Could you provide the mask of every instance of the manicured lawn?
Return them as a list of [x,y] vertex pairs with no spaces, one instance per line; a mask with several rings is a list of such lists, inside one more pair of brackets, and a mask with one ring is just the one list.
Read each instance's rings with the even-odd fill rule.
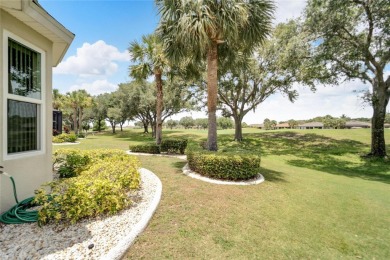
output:
[[[368,152],[370,133],[367,129],[351,130],[320,130],[264,131],[253,129],[245,129],[244,141],[241,145],[231,141],[233,130],[219,131],[219,142],[220,152],[239,153],[258,153],[262,155],[262,173],[267,181],[259,185],[243,187],[214,185],[195,180],[181,174],[184,162],[178,159],[155,157],[139,157],[144,167],[149,169],[159,176],[163,184],[163,195],[159,208],[145,231],[127,253],[127,258],[132,259],[144,258],[149,259],[169,258],[182,259],[195,258],[206,259],[342,259],[390,259],[390,238],[390,162],[381,160],[362,160],[359,155]],[[127,149],[128,144],[152,139],[136,131],[128,131],[114,136],[110,134],[99,135],[82,140],[78,148],[87,149],[106,147],[112,148]],[[207,131],[197,130],[166,130],[164,136],[184,136],[190,139],[190,147],[197,150],[198,143],[206,138]],[[386,142],[390,144],[390,130],[386,130]]]

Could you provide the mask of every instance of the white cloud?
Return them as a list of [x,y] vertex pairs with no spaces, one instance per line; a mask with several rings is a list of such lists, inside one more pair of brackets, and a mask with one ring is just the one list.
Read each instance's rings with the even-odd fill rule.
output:
[[69,89],[69,91],[73,91],[77,90],[82,89],[86,90],[89,94],[94,95],[98,95],[104,93],[112,92],[116,90],[118,86],[118,85],[111,83],[106,80],[96,80],[96,81],[89,83],[83,83],[75,85],[72,85]]
[[54,74],[72,74],[80,76],[105,76],[114,74],[118,70],[118,66],[117,62],[126,61],[130,61],[130,55],[128,51],[121,52],[114,46],[106,44],[104,41],[100,40],[92,44],[88,43],[84,43],[81,47],[77,49],[76,55],[68,57],[65,61],[61,62],[54,70]]
[[276,5],[275,20],[276,23],[285,22],[289,19],[296,18],[300,16],[303,10],[306,5],[306,0],[279,0],[275,1]]

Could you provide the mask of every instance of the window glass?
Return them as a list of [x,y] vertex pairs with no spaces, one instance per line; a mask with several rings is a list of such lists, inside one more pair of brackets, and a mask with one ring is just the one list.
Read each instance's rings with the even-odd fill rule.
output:
[[41,55],[27,47],[9,38],[8,47],[8,93],[11,94],[37,99],[41,99]]
[[38,115],[39,105],[31,103],[24,102],[12,100],[8,100],[8,111],[7,115],[8,135],[8,153],[15,153],[29,151],[38,150]]

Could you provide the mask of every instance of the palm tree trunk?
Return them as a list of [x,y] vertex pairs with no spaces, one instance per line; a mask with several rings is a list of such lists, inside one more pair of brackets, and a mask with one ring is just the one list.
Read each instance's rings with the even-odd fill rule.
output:
[[386,86],[384,82],[380,83],[376,82],[374,88],[374,92],[372,101],[373,109],[373,113],[371,131],[371,149],[370,156],[380,157],[384,157],[387,155],[386,151],[386,147],[384,133],[384,124],[386,112],[386,108],[389,102],[389,96],[386,92]]
[[163,95],[162,76],[161,71],[159,71],[155,73],[155,78],[157,93],[156,112],[156,132],[155,130],[156,138],[156,144],[160,146],[162,139],[162,119],[163,99]]
[[79,121],[78,125],[77,132],[78,133],[82,132],[82,120],[83,112],[81,106],[79,109],[78,123]]
[[73,113],[73,129],[77,135],[77,108],[74,108]]
[[213,42],[208,51],[207,58],[207,81],[208,103],[208,134],[207,147],[209,151],[218,151],[217,140],[217,127],[216,112],[217,106],[218,84],[217,72],[218,68],[218,60],[217,43]]

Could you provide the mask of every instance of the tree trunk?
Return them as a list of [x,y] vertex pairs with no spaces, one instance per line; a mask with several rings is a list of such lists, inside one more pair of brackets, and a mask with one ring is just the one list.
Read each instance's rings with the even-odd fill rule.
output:
[[74,108],[73,113],[73,129],[77,135],[77,108]]
[[243,140],[242,133],[242,118],[241,118],[238,116],[234,116],[233,119],[234,117],[235,127],[235,135],[234,140],[240,142]]
[[208,134],[207,147],[209,151],[218,151],[217,140],[217,127],[216,112],[217,106],[218,84],[217,72],[218,68],[218,60],[217,43],[213,41],[208,51],[207,58],[207,77],[208,107]]
[[386,108],[389,102],[389,95],[386,91],[386,86],[384,82],[380,83],[376,82],[373,88],[373,98],[372,96],[373,113],[371,131],[371,149],[370,156],[380,157],[384,157],[387,155],[386,151],[386,147],[384,133],[384,124],[386,113]]
[[77,133],[83,132],[82,131],[82,120],[83,112],[81,108],[79,108],[79,114],[78,121],[79,121],[77,129]]
[[97,128],[98,132],[101,132],[101,120],[102,119],[98,118],[98,130]]
[[112,129],[112,133],[115,134],[116,133],[116,129],[114,128],[116,128],[116,124],[115,123],[111,123]]
[[155,123],[151,123],[152,135],[153,138],[156,138],[156,123],[154,122]]
[[155,78],[157,94],[156,111],[156,128],[155,132],[156,140],[156,144],[159,145],[161,144],[162,136],[162,120],[163,100],[163,95],[162,76],[161,71],[159,71],[155,73]]
[[148,122],[144,122],[143,120],[142,124],[143,122],[144,132],[145,133],[149,133],[148,128],[149,123]]

